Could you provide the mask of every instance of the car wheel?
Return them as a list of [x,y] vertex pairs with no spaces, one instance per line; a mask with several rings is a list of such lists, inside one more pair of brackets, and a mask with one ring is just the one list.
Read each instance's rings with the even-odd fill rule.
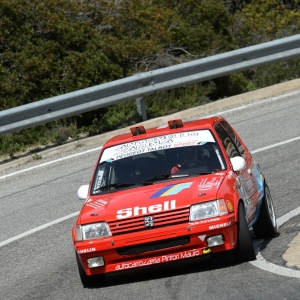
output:
[[259,215],[257,220],[253,225],[252,227],[255,234],[257,238],[266,238],[274,236],[277,232],[277,225],[274,208],[272,198],[269,190],[267,186],[266,185],[264,195],[260,209]]
[[83,268],[76,252],[76,259],[80,277],[82,283],[85,288],[96,286],[100,286],[104,285],[105,281],[105,274],[91,275],[90,276],[85,274],[84,268]]
[[256,256],[251,237],[247,222],[246,221],[244,207],[242,203],[240,203],[239,206],[238,216],[237,237],[237,245],[233,252],[234,259],[238,262],[244,262],[254,260],[256,259]]

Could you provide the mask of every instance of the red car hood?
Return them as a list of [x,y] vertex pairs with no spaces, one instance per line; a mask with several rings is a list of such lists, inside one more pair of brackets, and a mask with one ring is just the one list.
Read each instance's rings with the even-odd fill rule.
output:
[[222,173],[212,174],[191,178],[187,178],[174,181],[166,181],[158,184],[148,185],[136,188],[127,189],[116,192],[99,195],[90,196],[86,201],[81,210],[79,221],[80,224],[94,223],[100,221],[105,221],[109,222],[118,219],[127,219],[141,215],[152,214],[156,212],[171,210],[189,206],[192,204],[215,199],[220,186],[226,174]]

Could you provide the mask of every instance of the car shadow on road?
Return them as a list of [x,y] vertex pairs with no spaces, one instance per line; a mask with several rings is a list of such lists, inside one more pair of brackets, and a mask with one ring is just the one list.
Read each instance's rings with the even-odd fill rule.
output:
[[[242,264],[236,262],[234,259],[231,251],[226,251],[189,259],[170,262],[162,264],[117,272],[106,274],[105,285],[101,287],[110,287],[114,286],[159,279],[168,278],[190,274],[197,273],[203,273],[219,269],[223,269],[232,267]],[[272,240],[280,235],[280,233],[270,239],[257,239],[252,230],[250,230],[256,254],[260,251],[267,247]],[[98,285],[92,288],[101,288]]]
[[[230,251],[226,251],[228,252],[217,253],[210,255],[171,262],[166,263],[153,266],[149,266],[131,270],[127,270],[120,272],[106,274],[105,285],[101,287],[108,287],[145,281],[154,280],[179,276],[195,273],[211,271],[213,270],[231,267],[236,264]],[[99,288],[101,286],[96,286],[92,288]]]

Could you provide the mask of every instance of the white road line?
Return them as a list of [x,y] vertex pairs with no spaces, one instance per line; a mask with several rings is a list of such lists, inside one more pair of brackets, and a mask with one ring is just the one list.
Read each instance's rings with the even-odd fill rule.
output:
[[82,152],[78,153],[68,156],[58,159],[44,163],[38,165],[22,170],[16,172],[1,176],[0,179],[0,180],[6,178],[22,173],[35,169],[42,167],[58,162],[72,158],[86,154],[92,152],[100,150],[102,147],[103,146],[95,148]]
[[[300,278],[300,271],[276,265],[269,262],[264,259],[260,252],[260,249],[258,245],[261,240],[260,240],[255,243],[255,246],[258,252],[257,255],[257,261],[253,261],[249,262],[253,265],[261,269],[275,274],[284,276],[289,277]],[[300,207],[298,207],[285,215],[277,219],[278,228],[279,227],[280,227],[292,218],[300,214]]]
[[300,271],[287,268],[276,265],[269,262],[264,259],[260,253],[257,254],[257,259],[258,260],[249,262],[254,266],[262,270],[273,273],[279,275],[283,276],[296,278],[300,278]]
[[291,211],[285,215],[277,219],[278,228],[279,227],[280,227],[284,224],[289,220],[294,217],[300,214],[300,207],[297,208]]
[[268,146],[255,150],[250,151],[252,154],[260,152],[276,147],[290,143],[295,141],[300,140],[300,136],[298,137],[297,137],[284,141]]
[[73,217],[77,216],[79,212],[76,212],[55,220],[30,230],[19,235],[13,237],[0,243],[0,248],[12,242],[20,239],[31,234],[42,230],[53,225],[55,225],[68,219]]
[[287,97],[292,96],[299,94],[299,90],[297,90],[284,94],[280,95],[255,102],[250,103],[226,110],[211,114],[212,115],[208,115],[205,117],[212,117],[217,115],[221,115],[226,113],[230,113],[235,111],[239,111],[243,109],[247,109],[253,106],[255,106],[266,103],[275,101],[280,100]]
[[[261,241],[262,240],[257,240],[254,244],[258,252],[257,255],[257,259],[258,260],[249,262],[254,266],[263,270],[279,275],[285,276],[287,277],[300,278],[300,271],[280,266],[277,265],[269,262],[264,259],[260,252],[260,249],[258,245]],[[289,220],[294,217],[300,214],[300,206],[292,211],[281,217],[277,219],[278,228],[284,224]]]

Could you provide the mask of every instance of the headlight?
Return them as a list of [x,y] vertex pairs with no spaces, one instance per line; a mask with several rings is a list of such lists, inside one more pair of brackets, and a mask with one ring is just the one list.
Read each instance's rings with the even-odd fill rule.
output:
[[108,225],[106,222],[99,222],[101,223],[96,223],[79,226],[76,226],[76,241],[90,240],[93,239],[104,238],[102,237],[112,236],[112,234]]
[[225,202],[223,199],[218,199],[218,200],[206,202],[198,204],[192,205],[190,209],[190,213],[189,220],[192,221],[208,218],[225,215],[226,214],[228,214],[228,211],[226,207]]

